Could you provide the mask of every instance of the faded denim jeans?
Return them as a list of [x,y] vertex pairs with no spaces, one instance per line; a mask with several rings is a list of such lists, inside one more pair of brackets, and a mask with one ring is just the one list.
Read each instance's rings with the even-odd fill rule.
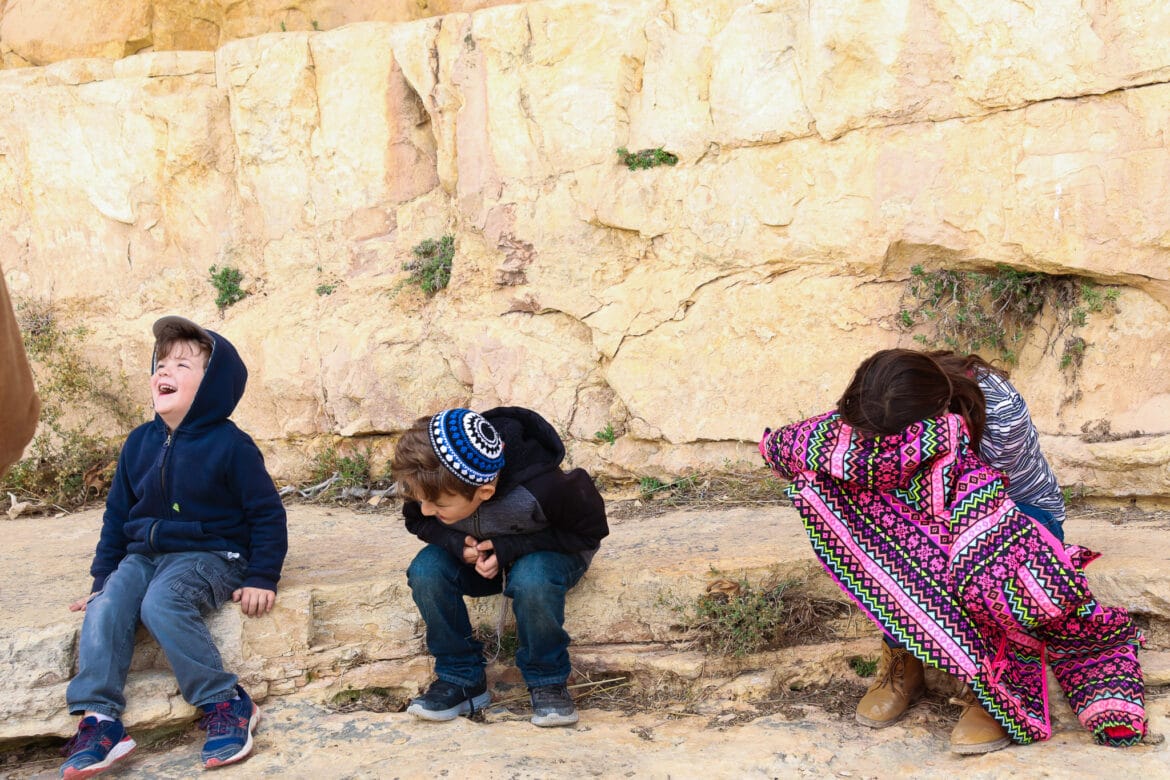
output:
[[483,644],[473,638],[464,596],[478,597],[502,593],[512,599],[519,645],[515,661],[529,687],[565,683],[571,671],[568,649],[570,638],[563,628],[565,596],[584,574],[587,566],[580,556],[550,551],[539,551],[527,554],[514,561],[506,575],[489,580],[439,546],[427,545],[417,555],[408,568],[407,576],[414,600],[426,625],[426,645],[435,660],[435,674],[441,680],[464,687],[473,687],[484,681]]
[[232,699],[236,694],[237,677],[223,669],[221,657],[203,617],[232,599],[232,592],[241,586],[246,563],[217,552],[192,551],[150,555],[128,554],[107,579],[103,590],[91,597],[86,608],[79,644],[78,672],[68,685],[66,696],[70,713],[92,711],[118,719],[125,708],[124,688],[134,649],[135,632],[140,619],[164,651],[185,699],[196,707]]

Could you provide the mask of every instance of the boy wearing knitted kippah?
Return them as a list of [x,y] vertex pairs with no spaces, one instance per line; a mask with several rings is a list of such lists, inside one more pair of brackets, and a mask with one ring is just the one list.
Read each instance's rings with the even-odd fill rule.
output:
[[569,636],[563,629],[565,595],[584,573],[608,531],[604,503],[588,474],[580,468],[566,473],[559,468],[565,453],[562,441],[550,424],[536,412],[519,407],[501,407],[479,414],[460,407],[419,419],[399,440],[390,468],[404,502],[406,528],[427,543],[408,567],[407,576],[414,600],[425,622],[427,648],[435,659],[436,681],[406,710],[421,719],[443,721],[483,708],[492,700],[487,688],[482,644],[473,638],[464,597],[503,594],[512,599],[519,643],[516,662],[529,688],[536,726],[562,726],[577,722],[578,715],[566,685],[570,673]]

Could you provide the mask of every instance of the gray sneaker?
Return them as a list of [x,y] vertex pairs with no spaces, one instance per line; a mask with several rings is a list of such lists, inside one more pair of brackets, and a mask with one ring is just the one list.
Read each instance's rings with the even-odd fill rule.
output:
[[452,720],[462,715],[471,715],[489,705],[491,701],[491,694],[487,691],[486,680],[472,687],[463,687],[441,680],[435,680],[423,696],[413,699],[406,711],[417,718],[432,721],[445,721]]
[[579,717],[571,696],[565,683],[530,688],[530,695],[533,712],[531,720],[534,725],[542,727],[550,727],[571,725],[578,722]]

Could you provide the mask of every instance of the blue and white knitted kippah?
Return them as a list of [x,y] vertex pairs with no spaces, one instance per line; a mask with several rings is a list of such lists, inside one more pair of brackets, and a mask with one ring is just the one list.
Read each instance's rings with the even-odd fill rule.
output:
[[444,410],[432,417],[429,426],[429,436],[432,448],[442,465],[464,483],[474,485],[483,485],[492,481],[504,467],[503,442],[494,426],[478,413],[462,408]]

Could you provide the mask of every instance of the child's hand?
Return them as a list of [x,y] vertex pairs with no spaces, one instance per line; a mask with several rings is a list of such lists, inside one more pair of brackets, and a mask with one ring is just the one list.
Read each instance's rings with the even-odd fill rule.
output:
[[96,595],[96,593],[92,593],[68,605],[68,610],[75,612],[80,611],[84,612],[90,600]]
[[269,612],[275,603],[276,593],[270,590],[252,587],[243,587],[233,592],[232,599],[240,604],[241,612],[250,617],[259,617]]
[[498,560],[494,552],[494,546],[490,539],[477,543],[476,549],[479,554],[475,564],[476,572],[486,579],[494,579],[497,575],[499,571]]
[[463,559],[464,563],[471,565],[475,565],[479,557],[479,552],[477,548],[478,540],[469,535],[464,538]]

